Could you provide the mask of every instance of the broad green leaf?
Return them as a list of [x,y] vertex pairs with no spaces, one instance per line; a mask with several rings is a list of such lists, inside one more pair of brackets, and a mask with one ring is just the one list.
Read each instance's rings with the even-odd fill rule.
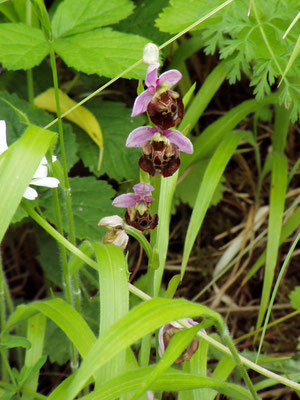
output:
[[60,299],[53,299],[46,301],[39,301],[26,305],[22,305],[18,306],[14,314],[12,314],[7,322],[6,329],[11,329],[16,324],[29,318],[37,313],[41,313],[53,321],[56,325],[60,327],[78,350],[82,357],[85,357],[89,350],[93,345],[95,341],[95,337],[85,321],[78,312],[74,310],[72,306]]
[[54,37],[68,36],[88,31],[92,31],[96,28],[113,24],[125,18],[132,13],[134,5],[130,0],[84,0],[63,0],[57,8],[52,21],[52,28]]
[[23,195],[33,176],[42,158],[45,154],[51,144],[55,140],[56,136],[55,132],[46,131],[36,126],[30,125],[26,130],[23,136],[6,151],[0,157],[0,242],[21,200]]
[[132,310],[124,317],[116,323],[104,334],[98,339],[85,358],[72,382],[65,400],[71,400],[85,384],[87,381],[98,369],[104,365],[116,355],[139,339],[165,324],[171,321],[183,318],[188,316],[192,318],[197,316],[201,316],[212,320],[222,329],[223,325],[222,319],[218,314],[199,304],[192,303],[185,300],[173,300],[157,298],[141,304]]
[[[196,389],[199,388],[212,388],[230,398],[237,400],[249,400],[253,399],[245,388],[237,385],[217,380],[210,378],[202,377],[198,375],[190,374],[174,369],[169,369],[151,385],[151,391],[160,391],[177,392]],[[149,376],[155,368],[155,366],[149,366],[151,367],[141,368],[127,373],[110,381],[101,388],[88,395],[81,398],[83,400],[113,400],[120,397],[125,392],[130,392],[138,389],[140,384]]]
[[21,23],[2,23],[0,26],[0,61],[3,65],[5,67],[10,70],[17,70],[22,69],[26,70],[40,64],[49,52],[49,48],[43,34],[40,30]]
[[[93,246],[99,267],[100,306],[100,323],[99,336],[104,335],[114,323],[127,314],[129,309],[128,275],[127,264],[123,253],[121,249],[113,245],[107,245],[94,242]],[[124,372],[125,360],[126,351],[124,350],[115,357],[107,364],[96,373],[96,385],[107,381]]]
[[241,132],[236,132],[227,136],[220,144],[209,163],[206,170],[198,192],[196,201],[190,220],[185,240],[183,256],[181,268],[181,277],[183,277],[188,260],[194,243],[201,226],[206,213],[216,189],[218,183],[219,183],[225,168],[244,134]]
[[287,189],[287,174],[288,170],[287,159],[285,155],[281,153],[272,153],[272,175],[270,195],[270,207],[268,229],[268,236],[266,254],[266,264],[261,301],[257,323],[257,329],[260,329],[268,305],[273,281],[280,243],[280,238],[282,226],[282,221],[284,209],[286,189]]
[[[99,124],[97,120],[93,114],[87,109],[83,106],[79,106],[71,113],[67,114],[66,119],[67,119],[81,127],[83,130],[87,132],[93,141],[97,144],[99,148],[103,151],[103,141],[101,129]],[[34,103],[37,108],[40,108],[50,112],[57,113],[57,109],[55,97],[55,93],[53,88],[49,88],[47,91],[41,94],[34,99]],[[77,103],[73,100],[66,94],[59,89],[59,96],[61,112],[62,114],[64,113],[76,105]]]
[[[88,107],[100,123],[103,132],[104,148],[104,152],[100,174],[106,173],[109,177],[121,182],[124,178],[128,180],[138,180],[138,160],[141,155],[141,149],[129,149],[125,147],[126,140],[130,132],[145,122],[143,116],[139,116],[135,118],[131,118],[131,110],[122,103],[106,101],[101,101],[93,102]],[[98,148],[81,132],[77,132],[77,140],[79,147],[79,154],[85,166],[98,177],[100,172],[97,169],[99,153]],[[122,168],[119,167],[121,162]]]
[[294,309],[295,308],[296,310],[300,310],[300,286],[297,286],[289,295],[290,301]]
[[[127,68],[141,59],[144,47],[148,42],[146,39],[136,35],[113,31],[109,28],[103,28],[58,39],[54,42],[55,50],[68,66],[74,68],[79,71],[89,74],[96,74],[110,78],[112,78],[121,73]],[[141,65],[124,75],[125,78],[143,79],[145,75],[146,66]]]
[[[98,223],[101,218],[106,216],[116,214],[116,209],[112,206],[111,201],[115,193],[111,186],[106,182],[101,180],[97,180],[93,177],[77,177],[69,179],[71,188],[72,198],[72,204],[75,227],[75,234],[78,239],[100,240],[104,233],[104,231],[99,229]],[[44,214],[51,222],[55,223],[56,219],[54,210],[52,207],[52,196],[47,192],[40,200],[40,204],[46,208]],[[64,193],[61,189],[59,192],[62,213],[63,225],[66,232],[68,225],[67,218],[67,211],[64,204],[63,197]]]

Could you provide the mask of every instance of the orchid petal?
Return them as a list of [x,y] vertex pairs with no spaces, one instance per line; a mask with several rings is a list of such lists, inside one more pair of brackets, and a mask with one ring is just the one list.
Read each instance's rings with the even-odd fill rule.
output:
[[163,135],[167,137],[171,143],[177,145],[180,151],[188,154],[192,154],[193,152],[193,146],[190,140],[186,137],[180,132],[176,130],[165,130],[164,132],[163,130]]
[[140,197],[132,193],[127,193],[129,194],[123,194],[118,196],[113,200],[112,205],[116,207],[123,208],[134,207],[137,201],[139,201]]
[[152,99],[153,97],[153,95],[148,89],[143,92],[136,98],[134,103],[132,112],[131,116],[134,117],[139,115],[143,113],[147,110],[148,105]]
[[38,194],[36,190],[28,186],[25,191],[23,195],[23,197],[29,200],[35,200],[38,196]]
[[160,75],[160,76],[157,83],[158,85],[164,82],[167,82],[170,86],[168,87],[172,87],[174,86],[181,80],[182,76],[182,75],[179,71],[174,69],[175,70],[171,70],[167,71]]
[[5,151],[8,149],[6,138],[6,122],[4,120],[0,120],[0,155]]
[[158,78],[157,71],[160,65],[158,64],[160,63],[153,63],[155,64],[151,64],[147,69],[146,77],[145,79],[145,83],[147,87],[154,86],[156,86]]
[[41,186],[51,188],[57,188],[60,182],[57,178],[51,177],[42,177],[40,178],[33,179],[30,183],[32,185]]
[[154,187],[146,183],[142,182],[138,184],[133,186],[133,189],[136,195],[138,195],[142,197],[149,195],[153,190],[154,192]]
[[130,133],[127,139],[126,143],[126,147],[130,148],[133,147],[143,147],[144,143],[152,139],[153,135],[153,134],[158,130],[149,126],[143,126],[135,129]]

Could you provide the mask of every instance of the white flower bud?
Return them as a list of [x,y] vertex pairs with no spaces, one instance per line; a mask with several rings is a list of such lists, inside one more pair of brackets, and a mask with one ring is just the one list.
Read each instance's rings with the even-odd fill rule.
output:
[[153,43],[149,43],[144,47],[143,54],[143,62],[148,65],[159,63],[159,51],[158,47],[154,44]]
[[98,224],[99,227],[105,227],[109,230],[114,229],[122,229],[124,228],[124,224],[123,220],[120,216],[116,215],[111,216],[105,217],[100,220]]
[[98,226],[101,227],[107,227],[108,231],[103,239],[103,243],[108,244],[113,244],[119,247],[123,250],[126,248],[129,238],[124,229],[124,223],[122,218],[116,215],[105,217],[99,221]]

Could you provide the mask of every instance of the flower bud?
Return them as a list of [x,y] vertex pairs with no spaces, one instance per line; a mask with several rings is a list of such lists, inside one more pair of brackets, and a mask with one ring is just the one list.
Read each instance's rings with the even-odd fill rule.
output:
[[[175,334],[185,329],[178,323],[179,322],[174,321],[162,327],[159,332],[159,346],[158,351],[161,358],[167,347]],[[175,364],[180,364],[185,361],[189,361],[193,355],[197,350],[199,346],[199,341],[195,337],[190,344],[175,362]],[[190,325],[194,326],[198,324],[198,323],[194,321],[190,318],[183,319],[188,322]]]
[[116,215],[113,216],[105,217],[100,220],[98,224],[99,227],[107,227],[108,231],[103,239],[103,243],[108,244],[113,244],[119,247],[123,250],[126,248],[129,238],[124,229],[124,223],[122,218]]
[[156,64],[159,63],[159,51],[158,47],[154,44],[153,43],[149,43],[144,47],[143,54],[143,62],[148,65]]

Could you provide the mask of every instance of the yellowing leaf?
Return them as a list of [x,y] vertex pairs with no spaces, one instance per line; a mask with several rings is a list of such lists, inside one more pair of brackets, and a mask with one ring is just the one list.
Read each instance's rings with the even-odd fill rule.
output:
[[[86,131],[91,138],[98,146],[101,150],[101,154],[103,151],[103,138],[101,128],[98,122],[93,113],[92,113],[83,106],[79,106],[73,111],[67,114],[65,118],[76,124]],[[56,101],[55,100],[55,93],[53,88],[51,88],[46,91],[35,98],[34,103],[36,107],[52,112],[57,113]],[[76,105],[77,103],[73,100],[66,94],[59,89],[59,95],[61,111],[62,115],[64,113]]]

